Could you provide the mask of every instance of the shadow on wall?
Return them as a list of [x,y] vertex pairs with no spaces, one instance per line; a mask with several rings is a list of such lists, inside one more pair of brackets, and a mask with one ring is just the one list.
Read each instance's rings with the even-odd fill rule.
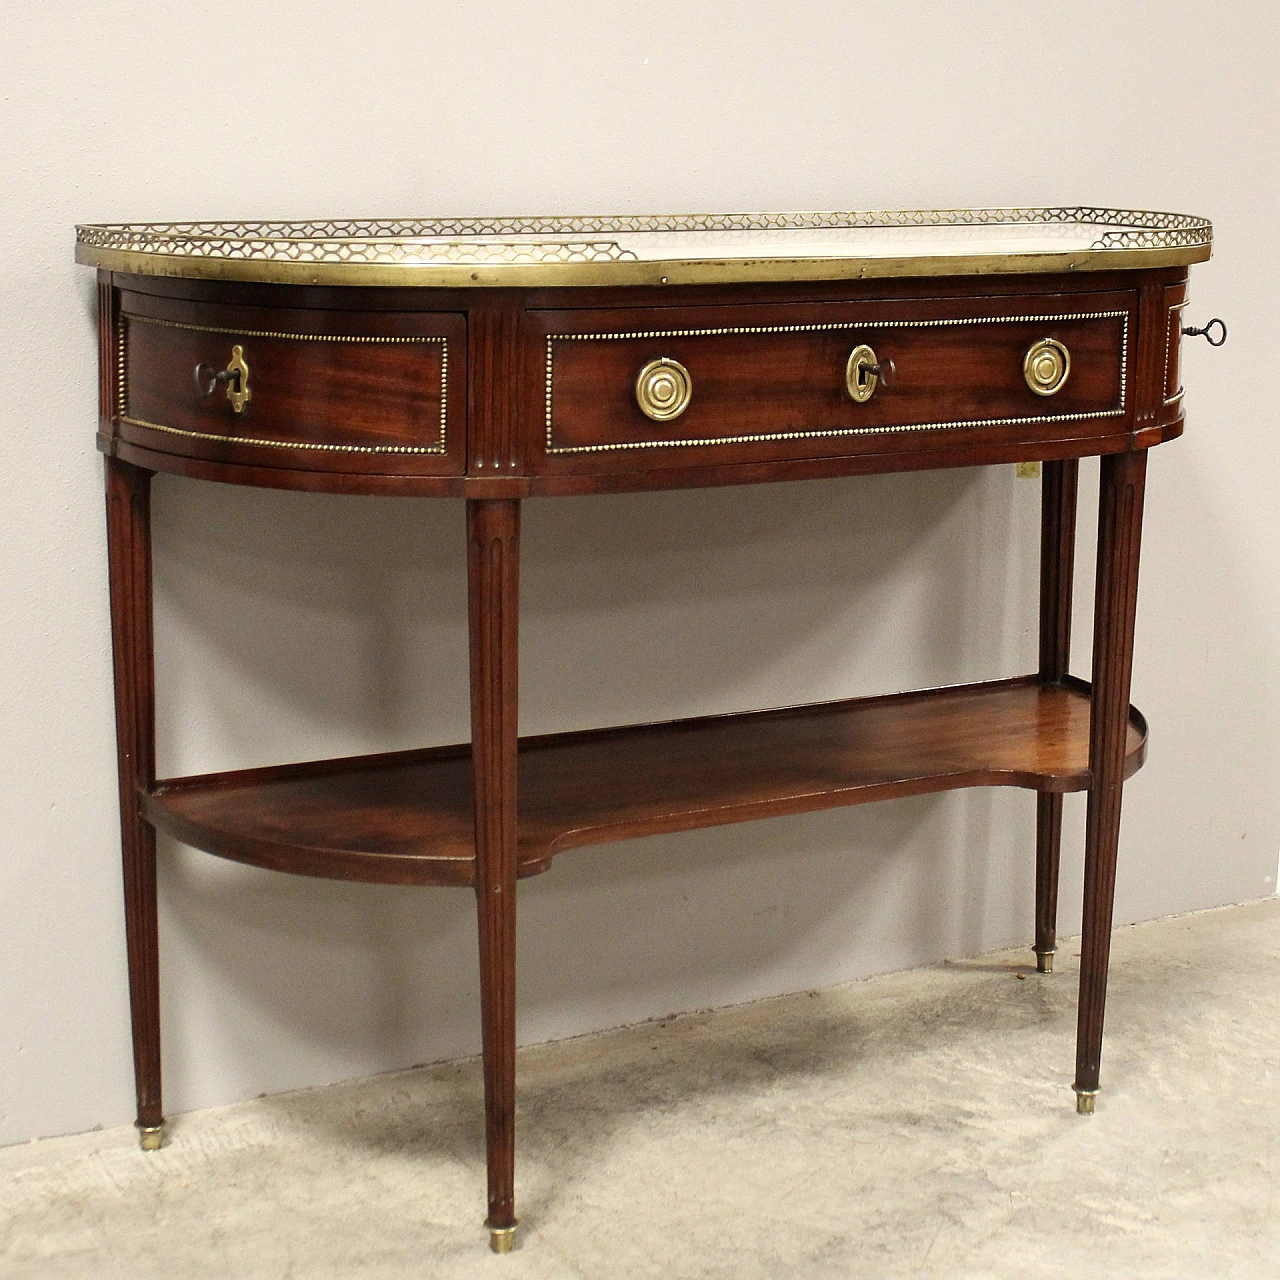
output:
[[[1010,595],[1010,560],[1018,561],[1015,504],[1007,469],[965,470],[731,489],[525,502],[522,577],[521,731],[531,732],[757,706],[998,675],[1010,647],[1009,622],[1024,636],[1035,621]],[[328,739],[367,741],[371,750],[467,738],[464,518],[461,501],[351,498],[231,489],[161,477],[157,482],[157,618],[162,770],[216,769],[311,754]],[[1020,570],[1034,592],[1034,547],[1027,547]],[[1035,656],[1022,644],[1023,666]]]
[[[725,711],[1005,675],[1034,665],[1036,485],[1015,486],[1005,468],[730,489],[525,502],[522,575],[521,732],[530,733]],[[467,739],[465,519],[460,501],[343,498],[230,489],[159,477],[155,494],[160,773],[175,774]],[[692,832],[572,853],[522,889],[521,1039],[547,1039],[678,1009],[730,1003],[975,949],[984,942],[995,806],[1009,802],[983,790]],[[316,1059],[307,1079],[331,1079],[477,1051],[474,911],[470,894],[303,881],[169,850],[163,875],[166,1008],[192,1024],[167,1041],[172,1099],[207,1094],[194,1044],[206,992],[230,1057],[252,1065],[257,1089],[296,1087],[300,1055]],[[265,1083],[260,1072],[264,1033],[295,1045]],[[1029,892],[1029,869],[1013,875],[1012,911]]]

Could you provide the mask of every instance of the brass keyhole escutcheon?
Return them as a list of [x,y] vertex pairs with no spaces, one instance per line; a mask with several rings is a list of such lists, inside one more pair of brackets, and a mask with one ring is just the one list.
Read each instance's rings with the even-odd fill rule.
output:
[[227,397],[231,404],[234,412],[240,413],[251,397],[249,386],[249,369],[243,357],[243,351],[241,345],[233,345],[232,354],[226,372],[235,376],[227,383]]
[[242,346],[233,345],[231,359],[225,370],[216,373],[210,365],[202,363],[196,366],[193,377],[198,393],[205,398],[211,397],[219,386],[223,386],[228,400],[236,413],[242,412],[246,403],[251,399],[249,384],[249,368],[243,357]]
[[877,386],[881,367],[874,351],[869,345],[861,344],[853,348],[846,365],[846,386],[851,399],[857,403],[865,403],[871,398]]
[[683,413],[691,401],[692,381],[687,369],[676,360],[664,357],[649,362],[642,367],[636,379],[635,392],[637,403],[642,412],[653,421],[662,422],[673,420]]
[[1066,346],[1055,339],[1046,338],[1033,343],[1026,353],[1023,366],[1024,376],[1028,386],[1034,393],[1043,396],[1050,396],[1058,392],[1066,382],[1070,372],[1070,354]]

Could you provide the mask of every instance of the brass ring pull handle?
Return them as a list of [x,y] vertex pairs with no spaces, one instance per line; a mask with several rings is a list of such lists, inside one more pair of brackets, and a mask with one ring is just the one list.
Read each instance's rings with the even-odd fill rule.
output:
[[204,363],[198,364],[193,372],[193,378],[198,394],[205,398],[211,397],[219,385],[225,386],[227,397],[236,413],[240,413],[251,396],[248,383],[249,373],[240,344],[232,347],[231,360],[225,370],[216,371],[209,365]]
[[1025,355],[1023,367],[1024,377],[1030,390],[1041,396],[1055,395],[1065,384],[1069,376],[1071,363],[1069,350],[1063,343],[1051,338],[1044,338],[1032,344]]
[[[1203,336],[1211,346],[1218,347],[1224,345],[1227,338],[1227,327],[1222,319],[1215,317],[1202,327],[1184,326],[1181,331],[1183,335],[1192,336]],[[1217,325],[1217,339],[1213,336]]]
[[851,398],[857,403],[864,403],[870,399],[877,386],[891,387],[896,379],[896,368],[892,360],[878,360],[875,352],[869,345],[861,344],[853,349],[846,364],[846,387]]
[[635,396],[640,410],[653,421],[662,422],[673,420],[682,414],[690,403],[692,394],[692,380],[687,369],[676,360],[664,357],[647,362],[640,370],[635,383]]

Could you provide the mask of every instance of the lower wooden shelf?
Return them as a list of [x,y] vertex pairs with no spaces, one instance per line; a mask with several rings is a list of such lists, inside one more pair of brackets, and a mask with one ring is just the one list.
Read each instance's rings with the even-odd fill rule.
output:
[[[1090,686],[1073,678],[1049,686],[1030,677],[780,709],[520,739],[518,785],[518,861],[521,876],[546,871],[556,853],[578,846],[968,786],[1006,785],[1061,792],[1087,788]],[[305,875],[389,883],[470,885],[474,880],[473,825],[469,743],[452,746],[174,779],[161,782],[142,798],[147,820],[185,843],[242,862]],[[1141,714],[1131,708],[1126,751],[1126,778],[1145,760],[1147,729]]]

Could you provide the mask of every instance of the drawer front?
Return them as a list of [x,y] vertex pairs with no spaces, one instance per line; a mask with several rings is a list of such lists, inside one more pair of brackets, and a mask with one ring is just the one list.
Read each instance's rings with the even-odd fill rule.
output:
[[1165,412],[1162,420],[1167,420],[1180,412],[1180,402],[1183,396],[1183,388],[1181,378],[1181,341],[1185,310],[1188,305],[1188,287],[1185,281],[1174,285],[1166,286],[1164,292],[1167,331],[1165,336],[1164,353],[1163,404]]
[[[624,470],[963,447],[966,442],[993,444],[1115,435],[1128,429],[1127,374],[1135,295],[1121,292],[889,303],[832,304],[530,313],[541,395],[531,455],[542,472]],[[866,348],[860,386],[872,357],[882,370],[871,393],[859,401],[850,389],[850,360],[856,348]],[[1066,379],[1053,389],[1055,368],[1064,368]]]
[[178,304],[126,293],[122,297],[118,418],[121,437],[150,449],[234,464],[328,471],[418,475],[461,474],[465,466],[465,319],[454,313],[331,312],[205,304]]

